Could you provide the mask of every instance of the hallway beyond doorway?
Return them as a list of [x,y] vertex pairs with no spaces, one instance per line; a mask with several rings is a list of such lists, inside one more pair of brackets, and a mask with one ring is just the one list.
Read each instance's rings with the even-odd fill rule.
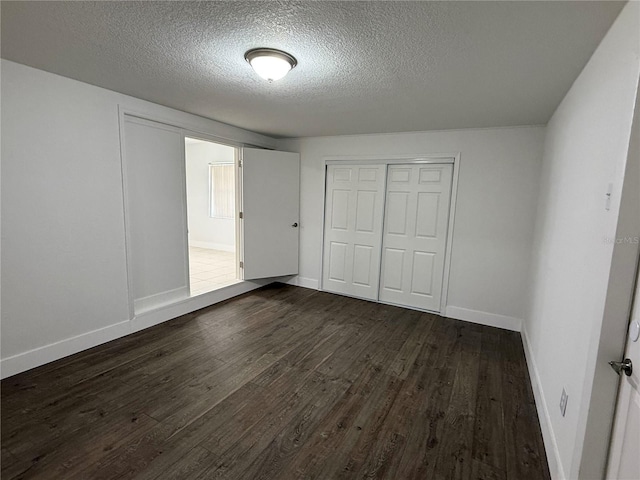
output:
[[189,250],[190,284],[191,296],[199,295],[237,282],[235,260],[235,253],[224,251],[190,246]]

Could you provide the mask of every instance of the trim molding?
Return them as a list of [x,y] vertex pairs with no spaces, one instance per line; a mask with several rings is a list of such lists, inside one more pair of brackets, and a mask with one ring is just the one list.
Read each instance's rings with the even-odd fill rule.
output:
[[451,318],[493,327],[520,332],[522,325],[522,320],[517,318],[496,314],[452,306],[447,306],[444,311],[444,316]]
[[449,164],[453,164],[458,154],[420,154],[398,155],[381,155],[375,154],[373,155],[332,155],[323,157],[326,165],[338,164],[361,165],[383,165],[404,164],[408,163],[415,164],[429,163]]
[[527,335],[525,327],[521,331],[521,335],[524,347],[525,356],[534,395],[535,402],[543,438],[546,454],[552,480],[564,480],[566,477],[563,470],[556,438],[554,433],[548,408],[543,391],[538,371]]
[[40,347],[0,360],[0,364],[1,378],[6,378],[11,376],[71,355],[93,347],[127,335],[131,333],[129,327],[129,319],[121,322]]
[[253,145],[268,148],[276,148],[277,140],[273,138],[203,117],[145,101],[141,103],[131,101],[132,99],[139,100],[134,97],[119,94],[122,98],[118,103],[118,108],[121,113],[141,119],[163,124],[181,129],[190,137],[212,141],[226,145],[240,147],[244,145]]
[[134,300],[134,312],[137,312],[137,315],[149,311],[172,304],[178,301],[189,298],[190,293],[188,285],[162,292]]
[[140,314],[132,320],[127,320],[24,352],[0,360],[0,378],[6,378],[31,369],[97,346],[183,315],[215,304],[272,283],[272,278],[258,281],[242,281],[205,294],[185,299],[176,303]]
[[255,281],[243,281],[193,297],[187,298],[180,301],[138,314],[131,321],[131,333],[139,331],[178,317],[215,304],[251,291],[273,282],[272,278]]
[[316,290],[320,290],[319,280],[306,277],[295,276],[291,277],[283,277],[280,281],[287,284]]

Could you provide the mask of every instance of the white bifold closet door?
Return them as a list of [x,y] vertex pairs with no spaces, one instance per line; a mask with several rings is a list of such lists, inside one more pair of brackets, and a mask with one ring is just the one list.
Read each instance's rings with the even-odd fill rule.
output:
[[378,291],[384,203],[384,191],[386,167],[382,165],[331,165],[327,167],[325,218],[325,235],[323,267],[323,288],[328,291],[374,300],[378,299]]
[[135,315],[189,297],[189,286],[185,180],[184,139],[180,130],[170,126],[125,115],[124,119],[123,160],[126,195],[128,256]]
[[332,164],[327,167],[323,269],[323,290],[425,310],[440,312],[453,170],[453,164],[351,165]]
[[439,312],[441,300],[453,168],[452,164],[415,164],[413,165],[390,165],[388,169],[382,256],[382,263],[379,299],[384,302]]

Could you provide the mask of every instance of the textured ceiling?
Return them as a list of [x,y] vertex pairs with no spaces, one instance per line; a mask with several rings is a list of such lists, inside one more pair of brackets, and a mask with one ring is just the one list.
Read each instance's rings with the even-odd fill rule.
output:
[[[14,61],[262,133],[278,136],[307,136],[539,124],[545,124],[623,6],[623,2],[519,2],[54,2],[2,2],[1,7],[1,57]],[[283,49],[297,57],[299,64],[285,79],[270,85],[255,74],[242,57],[245,51],[259,46]]]

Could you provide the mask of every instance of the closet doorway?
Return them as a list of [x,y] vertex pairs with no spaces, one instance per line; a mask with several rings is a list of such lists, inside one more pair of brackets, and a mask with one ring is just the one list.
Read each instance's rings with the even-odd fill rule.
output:
[[185,140],[185,160],[188,239],[190,296],[196,296],[238,282],[237,237],[237,212],[236,171],[238,148],[187,136]]
[[326,170],[325,215],[322,288],[327,291],[422,310],[440,313],[446,293],[448,242],[451,232],[451,210],[454,181],[454,158],[438,159],[434,161],[418,160],[411,162],[360,162],[353,164],[342,162],[328,163]]

